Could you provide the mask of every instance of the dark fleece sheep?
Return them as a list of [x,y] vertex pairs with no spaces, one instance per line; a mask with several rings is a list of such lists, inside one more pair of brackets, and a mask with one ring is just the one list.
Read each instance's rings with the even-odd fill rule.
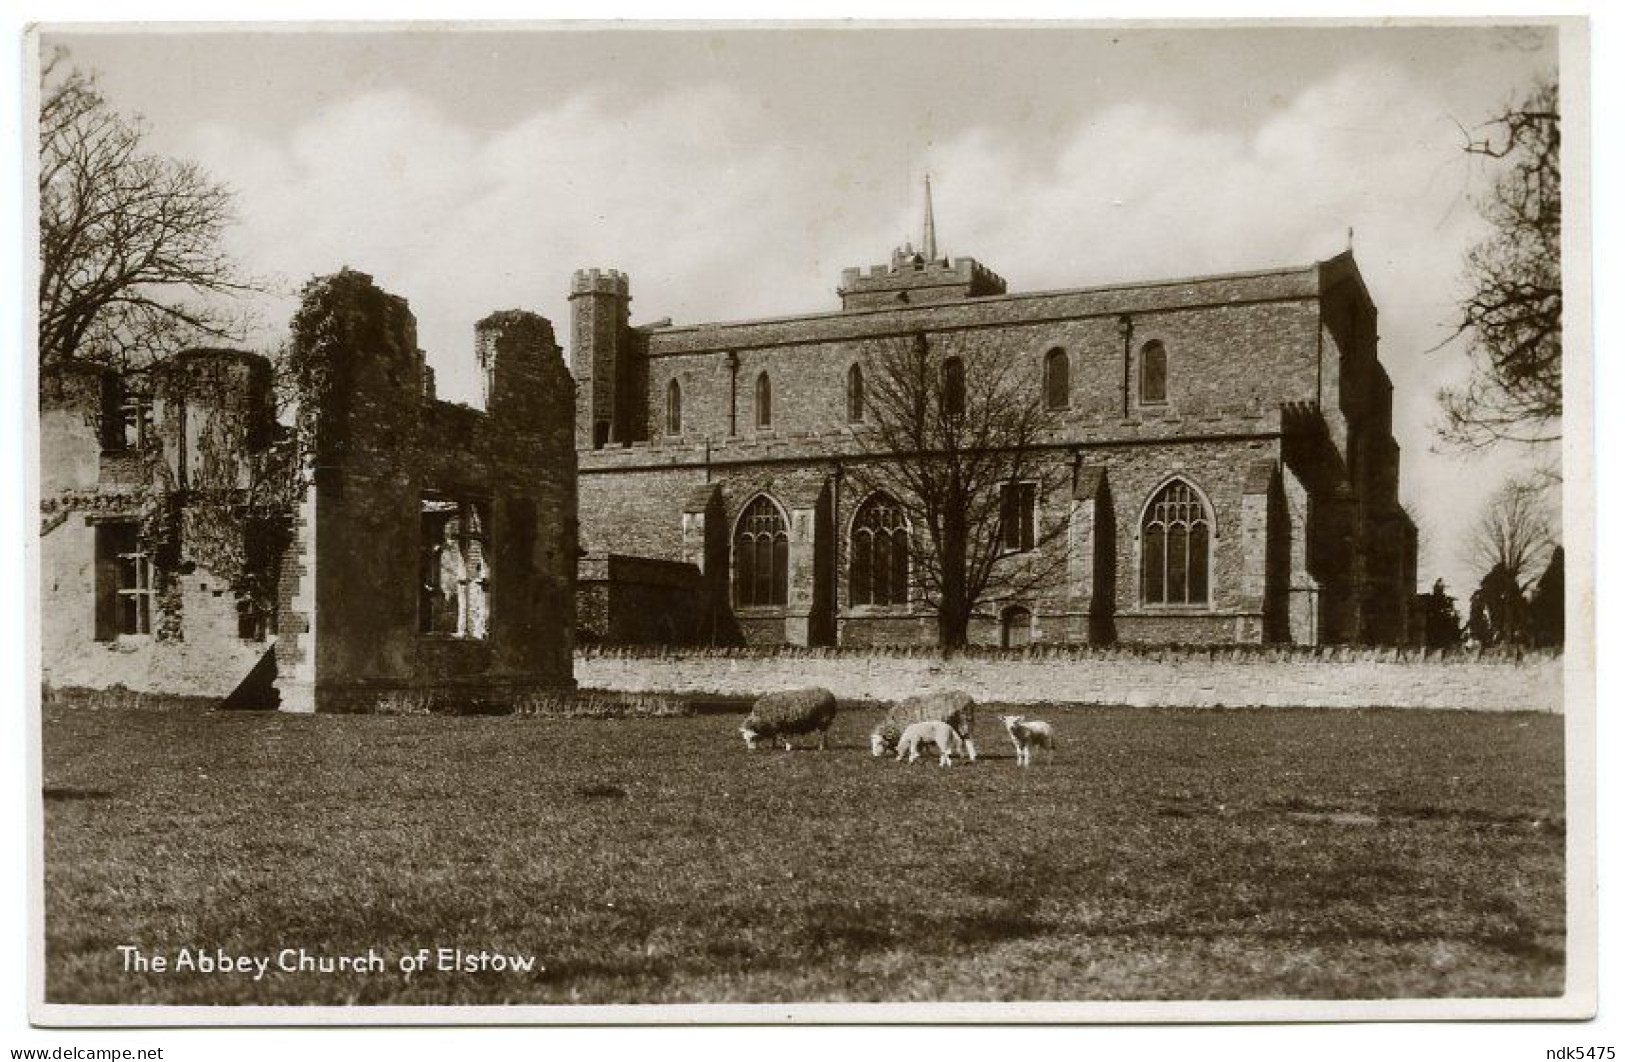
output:
[[940,721],[949,723],[965,742],[967,759],[974,763],[976,755],[973,737],[974,727],[975,701],[969,694],[956,690],[911,697],[893,705],[871,735],[871,751],[874,756],[882,756],[896,749],[903,730],[914,722]]
[[777,738],[786,750],[791,749],[790,736],[816,732],[819,736],[819,750],[827,748],[827,733],[837,713],[836,700],[832,692],[822,688],[807,688],[798,690],[770,693],[758,699],[739,730],[749,748],[754,749],[760,738]]

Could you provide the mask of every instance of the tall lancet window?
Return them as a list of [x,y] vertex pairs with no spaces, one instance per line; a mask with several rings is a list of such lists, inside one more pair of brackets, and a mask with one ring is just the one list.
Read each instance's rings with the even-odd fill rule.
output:
[[847,381],[847,418],[850,423],[861,423],[865,418],[864,396],[864,378],[861,366],[854,364],[849,371]]
[[680,436],[683,430],[682,413],[682,390],[679,381],[675,378],[670,381],[667,391],[666,424],[666,434],[673,436]]
[[1160,341],[1153,340],[1142,347],[1140,363],[1140,402],[1147,404],[1160,404],[1167,402],[1167,382],[1168,366],[1166,349]]
[[772,386],[768,375],[764,370],[757,378],[755,390],[755,403],[756,427],[764,429],[772,427]]
[[1044,370],[1045,394],[1047,407],[1053,409],[1064,409],[1069,405],[1070,397],[1069,364],[1065,350],[1056,347],[1045,355]]
[[958,418],[964,416],[966,391],[964,363],[959,357],[951,357],[943,364],[942,375],[942,394],[941,401],[943,414],[950,418]]

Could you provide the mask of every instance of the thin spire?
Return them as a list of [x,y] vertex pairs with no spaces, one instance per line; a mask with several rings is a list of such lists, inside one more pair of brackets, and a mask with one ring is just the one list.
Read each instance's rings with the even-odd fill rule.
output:
[[929,173],[925,174],[925,201],[923,239],[923,254],[927,261],[935,261],[937,257],[937,249],[931,193],[931,186]]

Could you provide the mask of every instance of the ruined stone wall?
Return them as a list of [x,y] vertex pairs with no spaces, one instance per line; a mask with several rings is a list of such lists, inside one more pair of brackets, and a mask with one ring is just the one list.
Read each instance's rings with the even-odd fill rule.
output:
[[[292,707],[305,710],[363,710],[395,689],[438,690],[465,699],[501,698],[517,686],[569,686],[573,639],[575,542],[574,390],[546,320],[520,311],[505,311],[480,322],[477,347],[488,378],[486,412],[425,398],[413,319],[404,302],[382,292],[361,274],[330,277],[305,300],[324,300],[329,328],[318,355],[340,369],[318,405],[310,489],[299,528],[298,585],[288,588],[290,641],[289,652],[306,656],[287,679]],[[482,558],[488,567],[488,626],[483,637],[475,633],[423,633],[424,498],[479,508]]]
[[97,433],[99,429],[100,374],[88,367],[74,366],[58,371],[41,373],[39,414],[40,482],[39,487],[42,500],[57,498],[67,492],[94,490],[100,475],[102,448]]
[[[151,399],[150,425],[142,446],[105,450],[109,395],[117,395],[116,376],[84,365],[48,373],[41,380],[41,593],[39,621],[42,678],[49,687],[102,689],[121,686],[134,691],[217,697],[228,695],[269,648],[264,630],[245,637],[239,627],[239,601],[246,589],[242,545],[243,521],[236,516],[252,480],[248,464],[268,456],[270,414],[269,367],[263,358],[236,351],[186,351],[146,375],[140,391]],[[125,632],[110,612],[119,596],[98,539],[112,524],[137,528],[151,562],[146,632]]]

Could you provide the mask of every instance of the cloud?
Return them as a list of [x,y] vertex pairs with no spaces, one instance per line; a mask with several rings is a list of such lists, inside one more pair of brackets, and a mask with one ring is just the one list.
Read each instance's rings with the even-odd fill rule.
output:
[[[635,296],[666,313],[711,309],[737,297],[741,313],[767,313],[770,292],[793,288],[786,275],[806,266],[811,235],[799,212],[809,196],[785,152],[775,148],[742,98],[723,88],[683,90],[634,109],[614,109],[591,95],[567,99],[497,133],[478,135],[407,91],[375,94],[341,103],[304,122],[285,143],[272,143],[217,124],[200,131],[190,153],[239,191],[240,221],[234,247],[254,271],[282,276],[289,291],[308,278],[347,265],[372,273],[381,286],[408,298],[420,322],[420,337],[449,396],[467,400],[477,392],[472,369],[472,323],[491,309],[521,306],[545,312],[563,332],[569,276],[574,268],[599,265],[630,270],[639,280]],[[285,321],[294,304],[285,296],[266,308],[269,321]]]
[[941,146],[932,164],[941,174],[937,207],[955,251],[998,247],[993,265],[1017,287],[1033,289],[1201,274],[1311,262],[1342,252],[1353,227],[1357,258],[1379,310],[1380,356],[1395,385],[1394,430],[1403,448],[1401,496],[1431,530],[1419,573],[1427,580],[1444,571],[1458,590],[1477,575],[1461,567],[1451,531],[1467,523],[1515,460],[1512,454],[1476,459],[1468,476],[1463,458],[1432,453],[1437,389],[1460,381],[1466,363],[1458,348],[1435,350],[1450,338],[1462,252],[1484,233],[1470,197],[1476,179],[1445,101],[1400,68],[1359,63],[1340,69],[1289,100],[1271,103],[1272,113],[1253,127],[1205,128],[1187,110],[1130,103],[1106,108],[1059,137],[1046,156],[1037,158],[993,132],[978,131]]

